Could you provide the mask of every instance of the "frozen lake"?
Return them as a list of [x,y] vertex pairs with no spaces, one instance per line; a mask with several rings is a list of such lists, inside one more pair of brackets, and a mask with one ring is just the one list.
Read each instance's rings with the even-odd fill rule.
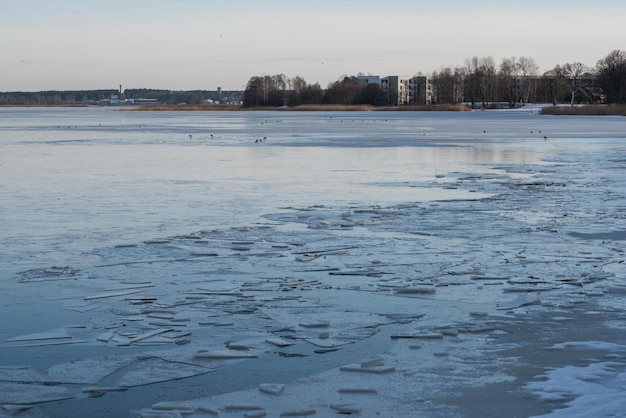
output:
[[0,108],[0,291],[3,322],[0,331],[0,416],[50,417],[173,416],[338,416],[434,417],[573,416],[620,413],[625,406],[626,355],[624,241],[626,237],[626,117],[559,117],[538,115],[537,109],[479,112],[135,112],[98,108]]

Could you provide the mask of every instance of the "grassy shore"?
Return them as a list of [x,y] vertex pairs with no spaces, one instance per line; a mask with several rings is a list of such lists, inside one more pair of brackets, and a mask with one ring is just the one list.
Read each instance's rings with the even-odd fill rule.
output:
[[543,107],[540,113],[544,115],[601,115],[626,116],[626,105],[585,105],[581,106],[557,106]]

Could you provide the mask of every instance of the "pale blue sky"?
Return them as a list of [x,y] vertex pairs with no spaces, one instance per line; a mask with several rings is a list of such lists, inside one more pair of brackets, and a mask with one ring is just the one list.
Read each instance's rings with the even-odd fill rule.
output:
[[445,66],[461,66],[466,58],[492,56],[498,65],[503,57],[534,57],[542,72],[564,63],[578,61],[592,67],[614,49],[626,49],[626,4],[623,0],[571,1],[551,0],[501,1],[487,0],[390,0],[380,1],[360,0],[87,0],[0,0],[0,91],[116,88],[121,84],[126,88],[159,88],[177,90],[202,89],[242,89],[251,76],[281,73],[291,76],[300,75],[309,83],[318,82],[324,87],[344,74],[412,75],[420,72],[426,74]]

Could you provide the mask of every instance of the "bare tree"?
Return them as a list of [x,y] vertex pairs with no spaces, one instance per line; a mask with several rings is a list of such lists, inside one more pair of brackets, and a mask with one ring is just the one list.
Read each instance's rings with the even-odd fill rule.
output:
[[583,74],[589,72],[588,67],[578,61],[573,63],[568,63],[564,64],[562,68],[563,74],[566,77],[570,84],[571,92],[571,106],[573,107],[575,99],[576,92],[580,90],[580,80]]
[[481,88],[483,99],[483,107],[487,107],[487,103],[492,103],[496,101],[497,94],[497,72],[495,62],[493,58],[489,56],[480,59]]
[[613,50],[604,59],[597,61],[596,68],[598,81],[606,96],[606,103],[626,103],[626,52],[619,50]]
[[454,92],[453,94],[454,76],[450,68],[445,68],[432,74],[433,92],[433,101],[438,104],[454,104]]
[[494,61],[492,57],[486,57],[480,58],[476,56],[465,60],[464,67],[467,72],[466,83],[466,91],[473,108],[477,102],[482,102],[482,107],[487,107],[487,104],[495,101],[497,88],[497,73]]
[[532,91],[534,91],[535,85],[535,79],[539,68],[534,59],[529,57],[523,57],[523,56],[519,58],[518,65],[518,72],[521,79],[520,91],[521,95],[521,99],[522,103],[528,103]]
[[564,82],[564,77],[562,68],[557,64],[554,68],[544,73],[542,79],[542,88],[540,89],[543,93],[544,101],[551,102],[555,105],[559,102],[559,98],[561,95],[561,87]]
[[247,84],[244,94],[244,106],[280,106],[285,104],[287,83],[287,77],[283,74],[278,74],[273,76],[268,75],[251,77]]
[[293,106],[313,104],[320,104],[322,101],[323,93],[319,85],[320,84],[307,84],[303,77],[295,76],[292,78],[288,79],[287,85],[289,90],[286,96],[288,106]]
[[464,65],[464,69],[466,73],[466,79],[465,86],[466,96],[472,107],[475,107],[476,103],[482,99],[481,90],[481,79],[479,59],[476,55],[474,57],[466,59]]
[[511,57],[502,59],[499,68],[498,76],[499,80],[499,96],[504,100],[508,101],[509,107],[514,107],[518,100],[516,77],[518,69],[518,64],[515,57]]
[[294,76],[296,77],[291,78],[289,83],[291,89],[294,93],[299,94],[307,87],[307,84],[303,77],[298,76]]
[[465,101],[464,96],[464,87],[466,76],[467,75],[465,69],[461,67],[455,67],[453,75],[454,75],[453,94],[453,99],[452,103],[455,104],[461,103]]
[[324,103],[331,104],[343,104],[347,105],[354,104],[356,99],[359,94],[361,89],[355,76],[342,75],[337,81],[330,83],[324,96]]

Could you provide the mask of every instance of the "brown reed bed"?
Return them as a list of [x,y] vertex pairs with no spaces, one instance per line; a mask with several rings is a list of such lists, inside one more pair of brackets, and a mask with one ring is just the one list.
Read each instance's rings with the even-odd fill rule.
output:
[[120,110],[127,111],[232,111],[236,110],[257,111],[265,111],[269,110],[284,111],[325,111],[329,112],[336,111],[470,111],[471,108],[461,105],[415,105],[393,106],[353,105],[325,104],[318,104],[278,107],[244,107],[241,105],[214,105],[156,105],[129,107],[121,107]]
[[583,105],[581,106],[555,106],[543,107],[539,113],[543,115],[586,115],[609,116],[626,116],[626,105]]
[[353,105],[302,105],[298,106],[282,108],[282,110],[301,111],[470,111],[471,108],[461,105],[414,105],[392,106]]
[[308,105],[301,105],[289,107],[280,108],[281,110],[298,111],[370,111],[377,110],[376,106],[368,105],[351,105],[329,104],[312,104]]
[[386,107],[375,109],[378,110],[382,110],[405,111],[445,111],[464,112],[473,110],[469,106],[461,105],[403,105],[405,106]]
[[210,104],[205,105],[147,105],[143,106],[121,107],[118,110],[129,111],[235,111],[244,109],[241,105],[221,104],[222,105]]

